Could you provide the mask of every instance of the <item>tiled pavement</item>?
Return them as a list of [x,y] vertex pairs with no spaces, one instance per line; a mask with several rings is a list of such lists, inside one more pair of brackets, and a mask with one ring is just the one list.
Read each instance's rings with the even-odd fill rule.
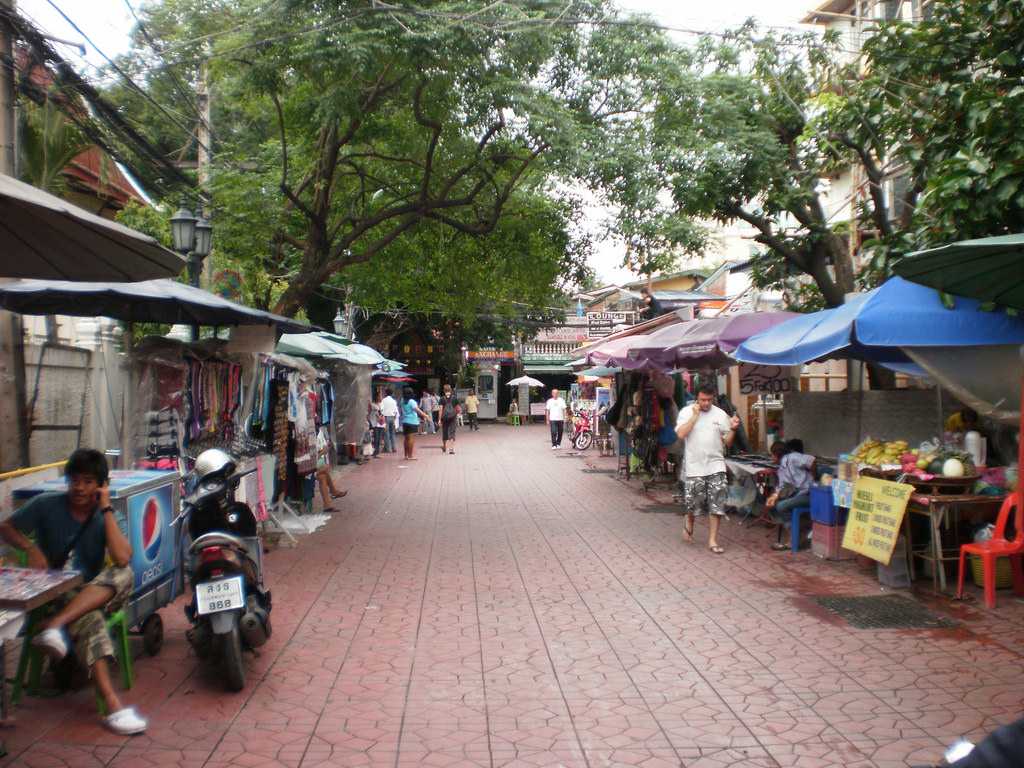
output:
[[55,699],[29,699],[19,710],[17,727],[3,732],[13,765],[46,768],[53,766],[310,768],[316,766],[695,766],[906,766],[937,760],[944,745],[963,733],[977,737],[1024,713],[1024,604],[1002,594],[996,612],[921,596],[933,607],[963,621],[961,629],[934,631],[857,631],[814,608],[812,594],[877,594],[877,580],[854,566],[768,551],[766,530],[725,526],[725,556],[679,542],[680,517],[640,512],[652,499],[610,475],[582,473],[584,466],[610,466],[609,461],[549,451],[544,428],[485,427],[478,434],[460,434],[458,456],[441,456],[435,438],[420,440],[420,460],[408,464],[390,456],[340,475],[351,492],[331,524],[293,549],[276,550],[266,558],[275,600],[273,639],[249,665],[250,683],[241,694],[225,694],[214,671],[195,664],[184,639],[184,622],[177,607],[164,609],[168,640],[160,657],[138,659],[136,689],[128,695],[152,720],[147,735],[123,740],[100,729],[88,691]]

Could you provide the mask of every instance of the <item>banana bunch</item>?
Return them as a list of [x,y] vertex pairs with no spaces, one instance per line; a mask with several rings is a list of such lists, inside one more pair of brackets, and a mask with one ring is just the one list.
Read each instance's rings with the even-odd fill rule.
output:
[[880,466],[886,464],[900,464],[902,455],[907,452],[908,444],[906,440],[898,440],[885,442],[868,438],[856,448],[853,455],[857,462],[874,466]]

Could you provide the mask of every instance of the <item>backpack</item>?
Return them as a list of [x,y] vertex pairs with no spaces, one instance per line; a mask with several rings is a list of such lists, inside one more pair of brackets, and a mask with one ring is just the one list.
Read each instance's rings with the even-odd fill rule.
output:
[[442,413],[442,418],[446,421],[454,420],[456,417],[456,407],[454,395],[453,396],[445,398]]

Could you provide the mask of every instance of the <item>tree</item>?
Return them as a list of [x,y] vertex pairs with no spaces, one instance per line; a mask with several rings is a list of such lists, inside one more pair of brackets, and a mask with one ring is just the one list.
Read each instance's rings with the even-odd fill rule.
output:
[[[163,56],[184,65],[180,77],[195,77],[195,63],[206,58],[215,92],[214,137],[216,151],[212,192],[219,218],[218,243],[228,234],[250,255],[260,254],[257,269],[285,286],[272,308],[287,315],[299,310],[336,275],[360,264],[377,264],[422,227],[437,225],[473,237],[491,235],[519,188],[536,188],[540,179],[569,171],[583,135],[607,116],[589,96],[580,63],[598,40],[623,34],[585,25],[607,11],[605,0],[533,0],[513,4],[450,2],[398,6],[374,0],[301,1],[270,5],[252,0],[232,0],[212,6],[187,0],[167,0],[146,10],[145,29],[127,72],[149,73],[151,90],[170,75],[163,66],[150,66],[154,39]],[[627,78],[604,62],[606,95],[629,88]],[[163,83],[160,94],[175,99],[173,83]],[[141,100],[139,94],[121,89],[127,104]],[[139,114],[157,120],[151,104]],[[558,23],[559,14],[574,23]]]
[[[848,165],[855,156],[855,149],[839,144],[817,129],[817,97],[845,73],[838,62],[835,39],[808,34],[760,35],[751,24],[720,38],[705,38],[693,50],[677,49],[662,55],[661,73],[645,86],[650,107],[635,124],[623,126],[614,154],[627,157],[628,167],[600,168],[593,180],[611,193],[627,222],[640,216],[653,223],[666,239],[682,243],[683,251],[702,252],[701,222],[733,223],[741,220],[752,227],[775,267],[773,279],[795,272],[810,275],[828,305],[837,307],[855,286],[855,274],[846,236],[829,217],[820,180]],[[640,146],[642,157],[630,156],[630,146]],[[640,131],[641,143],[631,137]]]
[[27,103],[22,107],[19,131],[20,176],[23,181],[57,195],[63,194],[66,189],[66,182],[62,173],[75,157],[90,147],[90,143],[77,127],[71,123],[49,98],[45,98],[41,104]]
[[1024,2],[1017,0],[954,2],[933,2],[931,17],[914,24],[900,23],[882,25],[864,46],[866,76],[852,88],[835,115],[839,127],[859,145],[869,146],[875,167],[869,177],[896,172],[905,180],[899,216],[880,217],[877,184],[872,182],[871,220],[877,238],[865,244],[873,256],[871,268],[880,277],[887,275],[891,264],[909,251],[973,237],[1024,231],[1024,141],[1015,127],[1024,119]]

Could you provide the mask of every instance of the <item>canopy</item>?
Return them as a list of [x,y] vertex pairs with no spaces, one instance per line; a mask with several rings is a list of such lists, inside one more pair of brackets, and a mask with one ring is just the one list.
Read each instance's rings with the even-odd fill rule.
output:
[[968,240],[910,254],[896,265],[895,272],[908,280],[952,294],[1024,310],[1024,233]]
[[727,315],[684,322],[668,326],[648,335],[646,339],[631,346],[629,356],[639,360],[646,359],[666,367],[680,366],[692,369],[716,369],[726,367],[735,363],[731,355],[738,345],[752,336],[765,330],[797,317],[796,313],[784,312],[754,312]]
[[587,355],[588,362],[593,365],[603,365],[609,367],[617,367],[629,370],[638,370],[653,367],[661,367],[645,359],[639,360],[629,356],[629,352],[633,347],[644,343],[650,338],[650,334],[638,334],[630,336],[620,337],[609,341],[590,351]]
[[579,371],[576,375],[597,378],[603,378],[613,376],[621,372],[622,368],[616,367],[600,366],[596,366],[585,370]]
[[103,316],[130,322],[149,322],[214,326],[271,324],[285,330],[304,331],[310,329],[307,324],[239,304],[204,290],[168,279],[158,279],[139,282],[119,283],[24,280],[0,283],[0,308],[24,314],[37,315]]
[[276,348],[278,352],[300,356],[340,360],[354,364],[376,366],[386,359],[375,350],[365,345],[350,342],[342,337],[322,331],[297,334],[283,334],[279,340]]
[[522,376],[511,380],[506,384],[509,386],[515,386],[526,385],[532,387],[545,387],[544,383],[528,376]]
[[[1024,233],[963,241],[911,254],[896,265],[895,272],[911,281],[953,294],[1024,311]],[[943,355],[941,350],[910,349],[909,354],[938,381],[976,411],[999,421],[1014,422],[1021,418],[1020,391],[1014,390],[1024,372],[1019,348],[1013,345],[956,350],[957,356]]]
[[177,276],[187,265],[182,257],[160,245],[155,239],[117,223],[97,216],[62,199],[6,175],[0,174],[0,277],[84,281],[140,281]]
[[1016,344],[1024,343],[1024,321],[1000,311],[983,311],[976,300],[956,299],[952,308],[946,307],[937,291],[895,277],[869,293],[853,298],[841,307],[799,316],[752,337],[738,347],[733,355],[742,362],[776,365],[794,365],[836,357],[851,357],[871,362],[909,364],[910,359],[902,347],[959,347]]

